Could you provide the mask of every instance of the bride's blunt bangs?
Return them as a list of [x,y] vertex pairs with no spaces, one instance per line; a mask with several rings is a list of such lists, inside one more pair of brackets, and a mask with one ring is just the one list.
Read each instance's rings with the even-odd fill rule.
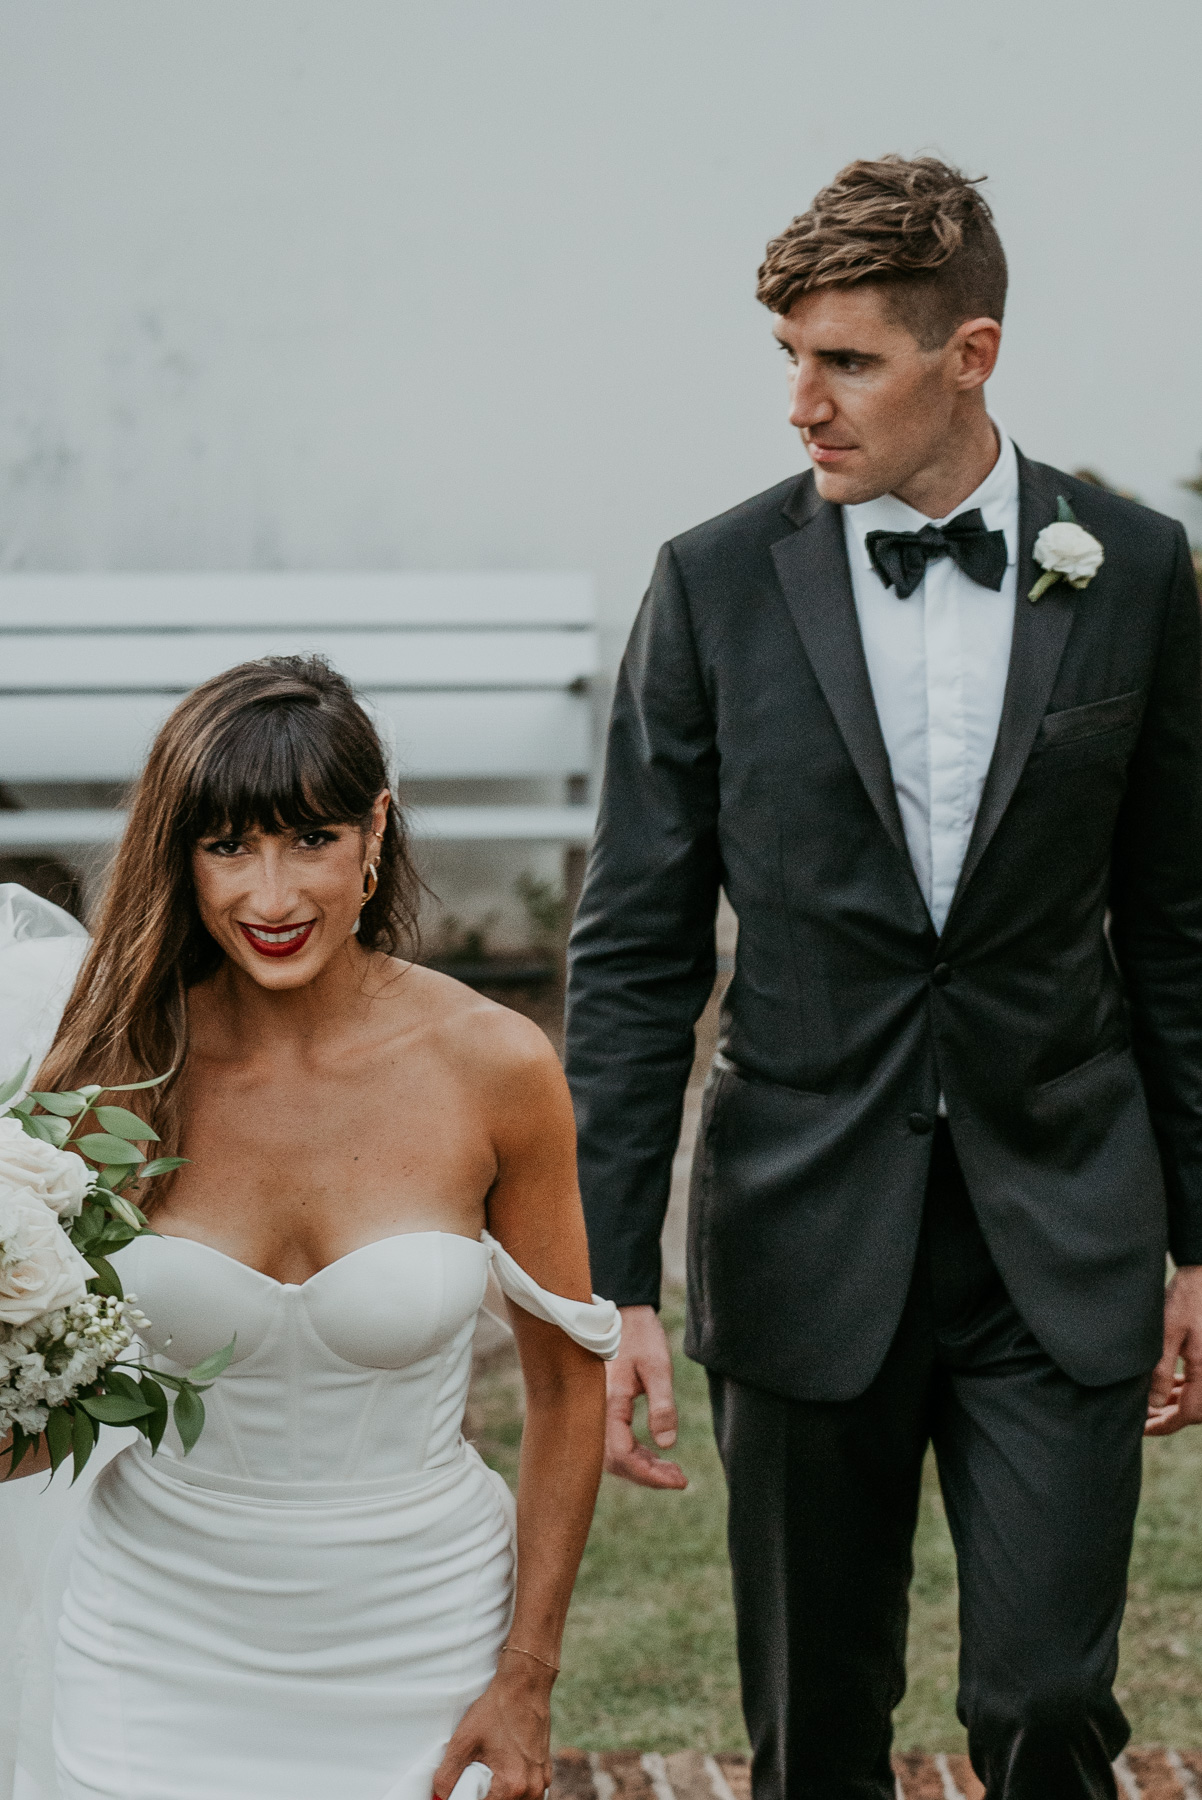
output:
[[[94,1082],[108,1086],[181,1071],[187,1054],[187,990],[217,970],[224,954],[201,923],[191,864],[198,840],[259,830],[273,834],[347,824],[367,833],[376,796],[392,785],[379,735],[346,681],[319,657],[273,657],[237,666],[206,682],[185,697],[161,727],[131,800],[127,825],[113,865],[89,952],[38,1080],[43,1088],[66,1088]],[[365,949],[413,956],[422,883],[411,859],[403,815],[393,800],[375,858],[379,883],[360,913],[359,942]],[[178,1081],[148,1090],[140,1113],[162,1138],[161,1154],[173,1153],[178,1144]],[[169,1176],[154,1183],[158,1199],[166,1192]]]
[[353,825],[366,830],[380,786],[375,758],[348,754],[349,745],[335,743],[328,712],[324,712],[316,695],[309,691],[292,696],[277,695],[253,702],[220,725],[204,747],[192,772],[181,813],[181,828],[193,841],[220,836],[241,837],[256,829],[266,833],[306,832],[330,825]]

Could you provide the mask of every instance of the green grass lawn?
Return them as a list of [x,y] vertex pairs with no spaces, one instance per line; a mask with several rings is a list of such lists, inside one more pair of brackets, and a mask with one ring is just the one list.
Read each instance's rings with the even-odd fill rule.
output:
[[[746,1748],[738,1701],[729,1582],[725,1556],[725,1493],[711,1431],[704,1372],[677,1354],[681,1428],[678,1455],[691,1480],[685,1494],[649,1492],[605,1477],[568,1624],[562,1676],[555,1690],[555,1744],[600,1751],[613,1748],[734,1750]],[[1118,1685],[1137,1742],[1202,1748],[1202,1431],[1201,1427],[1146,1445],[1144,1502],[1139,1517]],[[962,1750],[964,1735],[954,1715],[957,1632],[954,1560],[934,1471],[928,1466],[915,1553],[907,1695],[895,1718],[899,1749]],[[471,1432],[488,1460],[513,1481],[520,1433],[520,1381],[511,1367],[502,1365],[476,1385],[471,1412]],[[664,1312],[678,1350],[683,1316],[678,1302]]]

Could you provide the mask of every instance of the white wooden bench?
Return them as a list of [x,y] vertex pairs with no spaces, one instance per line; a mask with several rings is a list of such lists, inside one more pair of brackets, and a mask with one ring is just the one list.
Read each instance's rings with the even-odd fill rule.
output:
[[[543,804],[428,805],[413,813],[415,836],[449,841],[518,839],[580,846],[590,838],[596,813],[589,796],[594,732],[589,686],[596,669],[597,646],[591,582],[586,576],[550,574],[10,574],[0,575],[0,783],[128,783],[137,776],[154,732],[182,694],[225,667],[264,655],[321,653],[348,678],[371,707],[393,751],[401,780],[554,780],[559,795]],[[0,849],[21,850],[100,843],[119,836],[124,816],[116,810],[35,807],[0,813]]]

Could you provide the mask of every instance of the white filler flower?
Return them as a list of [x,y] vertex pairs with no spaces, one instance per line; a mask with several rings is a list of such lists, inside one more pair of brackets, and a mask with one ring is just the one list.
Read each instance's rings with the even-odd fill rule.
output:
[[95,1176],[81,1156],[28,1136],[17,1119],[0,1116],[0,1189],[10,1185],[41,1201],[63,1220],[77,1217]]
[[19,1327],[50,1311],[81,1301],[94,1271],[75,1248],[50,1207],[25,1187],[3,1178],[0,1182],[0,1324]]
[[1076,522],[1059,520],[1043,528],[1037,537],[1033,549],[1034,558],[1045,571],[1030,592],[1029,599],[1038,600],[1054,582],[1062,577],[1074,588],[1083,589],[1094,577],[1104,562],[1104,551],[1099,541]]
[[113,1362],[131,1342],[141,1313],[112,1297],[89,1294],[69,1306],[40,1316],[26,1325],[0,1329],[0,1438],[15,1424],[32,1436],[45,1428],[49,1410],[71,1400]]

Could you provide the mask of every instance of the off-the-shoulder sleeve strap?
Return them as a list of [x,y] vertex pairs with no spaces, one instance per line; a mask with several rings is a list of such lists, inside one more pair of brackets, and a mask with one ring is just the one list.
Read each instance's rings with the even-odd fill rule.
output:
[[491,1253],[493,1270],[505,1295],[524,1310],[559,1327],[581,1346],[607,1361],[617,1355],[621,1333],[620,1315],[614,1303],[594,1295],[591,1303],[568,1299],[543,1289],[486,1230],[481,1239]]

